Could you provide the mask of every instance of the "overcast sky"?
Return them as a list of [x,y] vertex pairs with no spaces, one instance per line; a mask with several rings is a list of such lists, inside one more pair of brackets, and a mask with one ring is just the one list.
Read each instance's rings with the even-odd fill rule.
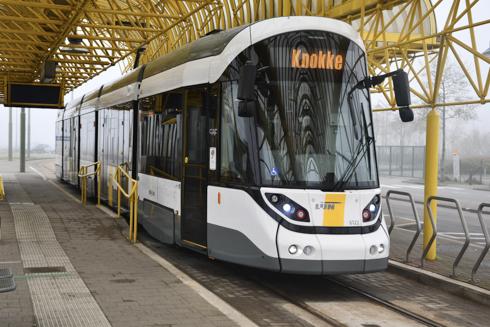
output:
[[[47,144],[54,148],[55,123],[58,111],[53,109],[30,109],[31,113],[31,142],[32,146],[39,144]],[[65,97],[65,103],[84,94],[86,92],[97,88],[101,85],[117,78],[121,75],[121,71],[118,66],[114,66],[104,73],[83,85]],[[8,109],[0,105],[0,148],[7,148],[8,136]],[[483,52],[490,47],[490,34],[489,25],[484,25],[476,29],[476,38],[479,52]],[[475,128],[488,129],[490,122],[490,103],[477,109],[478,115],[478,119],[470,124]],[[487,19],[490,12],[490,1],[483,0],[478,3],[473,11],[474,21],[481,21]],[[437,14],[437,25],[441,28],[444,24],[451,1],[444,1],[445,7],[441,7]],[[19,118],[20,108],[13,108],[14,138],[14,146],[19,143],[19,140],[16,127],[19,126]],[[484,72],[488,72],[488,65],[483,63],[481,69]],[[456,34],[457,37],[461,37],[464,41],[469,42],[469,36],[466,40],[462,35]],[[468,62],[472,63],[471,57],[466,56],[464,59]],[[472,98],[476,97],[472,94]]]

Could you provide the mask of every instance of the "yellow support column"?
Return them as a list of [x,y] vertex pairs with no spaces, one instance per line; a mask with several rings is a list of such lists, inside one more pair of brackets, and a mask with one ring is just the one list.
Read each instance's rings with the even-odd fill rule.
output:
[[[426,135],[425,169],[424,207],[424,233],[423,241],[424,249],[428,244],[433,232],[426,204],[429,197],[437,195],[438,187],[438,158],[439,136],[440,116],[434,107],[427,116]],[[435,239],[425,258],[431,260],[436,260],[437,256],[436,240]],[[437,202],[432,200],[431,208],[435,225],[437,226]]]

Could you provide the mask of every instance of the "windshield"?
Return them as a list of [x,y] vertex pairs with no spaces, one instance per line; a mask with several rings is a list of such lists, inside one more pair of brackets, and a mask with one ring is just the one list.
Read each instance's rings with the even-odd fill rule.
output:
[[[223,78],[222,95],[221,175],[226,179],[239,180],[264,186],[317,188],[329,190],[336,190],[378,187],[378,182],[368,90],[355,87],[366,75],[366,61],[365,54],[358,45],[346,38],[337,34],[314,31],[305,31],[279,35],[256,44],[237,58]],[[257,110],[255,117],[247,118],[237,116],[237,72],[246,59],[251,57],[258,67],[256,84]]]

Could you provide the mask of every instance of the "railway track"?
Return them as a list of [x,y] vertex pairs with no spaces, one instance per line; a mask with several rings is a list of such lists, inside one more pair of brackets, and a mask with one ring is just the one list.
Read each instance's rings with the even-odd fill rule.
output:
[[[267,316],[255,317],[248,312],[249,308],[229,301],[225,294],[238,294],[243,293],[243,289],[233,287],[224,293],[218,285],[224,284],[235,285],[237,280],[241,286],[256,284],[255,290],[258,302],[262,302],[260,289],[273,295],[284,303],[290,304],[297,309],[289,312],[289,314],[296,312],[301,320],[305,321],[306,326],[322,326],[345,327],[351,325],[339,310],[340,320],[338,315],[330,313],[310,305],[307,298],[289,290],[287,286],[295,283],[294,276],[270,273],[224,263],[214,262],[213,265],[219,265],[223,270],[227,271],[225,279],[220,279],[224,276],[212,277],[213,271],[204,272],[206,276],[203,280],[201,275],[203,271],[197,273],[196,266],[177,265],[203,286],[220,297],[252,320],[259,326],[269,326]],[[322,278],[316,275],[314,283],[321,283],[325,290],[321,290],[325,296],[317,297],[315,301],[330,305],[332,295],[347,303],[351,302],[367,303],[383,307],[398,316],[403,316],[406,322],[412,321],[414,325],[419,325],[439,327],[445,325],[415,313],[377,296],[366,292],[350,284],[333,277]],[[370,317],[366,317],[364,326],[385,326],[375,311]],[[326,285],[333,285],[347,292],[347,296],[328,287]],[[143,243],[158,251],[153,242],[145,242],[143,237]],[[201,262],[207,260],[196,254],[195,258]],[[309,283],[295,286],[301,288],[309,288]],[[189,251],[181,249],[174,249],[182,254]],[[205,264],[203,268],[211,268],[211,265]],[[276,277],[285,279],[277,282]],[[287,282],[288,277],[292,278],[291,283]],[[304,280],[310,276],[302,276]],[[315,319],[307,319],[308,315]],[[318,324],[311,320],[323,323]],[[232,278],[231,284],[228,278]],[[291,324],[297,326],[297,322]],[[359,313],[358,318],[363,314]],[[320,282],[324,280],[326,284]]]
[[410,319],[431,327],[442,327],[446,325],[444,325],[415,313],[408,310],[391,302],[385,300],[381,298],[357,288],[351,286],[343,282],[333,278],[326,278],[327,280],[362,296],[378,304],[388,308],[393,311],[402,315]]
[[[330,277],[325,277],[326,280],[336,285],[360,296],[378,305],[380,305],[415,322],[419,323],[426,326],[435,327],[443,327],[445,325],[420,315],[379,297],[352,286],[337,279]],[[267,290],[286,301],[302,309],[331,326],[338,327],[347,327],[348,325],[329,315],[301,300],[278,288],[263,281],[259,278],[249,276],[248,278],[252,280],[263,288]]]

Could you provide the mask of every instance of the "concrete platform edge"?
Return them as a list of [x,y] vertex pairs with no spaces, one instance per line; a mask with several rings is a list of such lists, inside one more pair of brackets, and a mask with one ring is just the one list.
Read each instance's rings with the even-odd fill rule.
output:
[[244,326],[257,327],[257,325],[244,315],[213,293],[176,267],[171,263],[153,251],[142,243],[136,243],[134,246],[138,248],[141,252],[153,260],[161,266],[172,273],[175,276],[183,283],[190,287],[209,303],[215,307],[225,315],[240,326]]
[[471,300],[484,305],[490,305],[490,291],[480,287],[444,276],[439,274],[393,260],[389,260],[388,272],[390,271],[415,280],[423,284],[431,286],[443,287],[448,292]]

